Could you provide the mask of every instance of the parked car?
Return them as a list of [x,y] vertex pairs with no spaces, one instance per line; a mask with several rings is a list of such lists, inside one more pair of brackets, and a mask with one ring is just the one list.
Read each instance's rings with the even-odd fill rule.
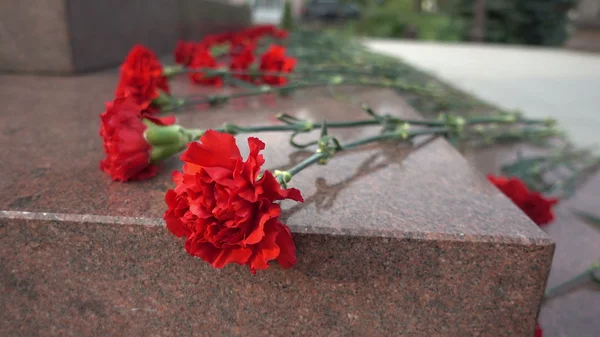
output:
[[361,7],[356,3],[350,2],[350,3],[337,0],[309,0],[302,11],[302,17],[306,20],[324,20],[347,19],[355,19],[360,17],[361,13]]

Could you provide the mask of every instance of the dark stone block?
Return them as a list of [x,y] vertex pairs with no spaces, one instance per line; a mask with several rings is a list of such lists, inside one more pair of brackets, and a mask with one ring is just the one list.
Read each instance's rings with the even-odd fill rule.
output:
[[[236,336],[492,336],[531,337],[555,247],[548,237],[442,139],[420,139],[414,146],[386,144],[376,145],[339,155],[326,166],[310,167],[291,182],[305,196],[306,203],[283,202],[284,221],[291,226],[298,251],[298,265],[288,271],[276,266],[252,276],[244,266],[230,266],[218,271],[185,253],[182,240],[173,237],[163,226],[164,192],[171,186],[170,173],[182,165],[176,158],[164,164],[160,174],[151,180],[129,184],[115,183],[97,167],[103,155],[97,116],[115,88],[116,73],[106,72],[88,76],[39,80],[30,76],[2,76],[0,82],[12,84],[0,92],[4,106],[0,113],[0,258],[0,304],[1,336],[179,335]],[[234,100],[224,108],[182,112],[177,118],[185,126],[214,127],[231,120],[244,125],[271,123],[273,113],[286,112],[305,118],[330,121],[365,118],[363,111],[355,105],[333,100],[321,90],[295,92],[293,99],[268,97]],[[283,133],[265,133],[257,135],[266,143],[266,169],[287,168],[310,154],[291,150]],[[345,89],[358,102],[365,101],[377,110],[403,117],[419,117],[392,91]],[[343,141],[377,132],[377,127],[357,130],[330,131]],[[180,78],[172,85],[175,93],[201,92]],[[240,135],[237,141],[244,150],[246,135]]]
[[179,14],[180,18],[180,31],[183,38],[190,40],[199,39],[207,34],[226,32],[234,32],[251,25],[251,12],[249,6],[233,6],[217,0],[205,0],[201,1],[195,0],[180,0]]
[[[199,38],[207,33],[221,32],[238,29],[249,24],[250,14],[247,6],[237,6],[201,0],[132,0],[126,1],[112,0],[94,1],[72,0],[33,0],[26,3],[16,0],[9,0],[0,2],[0,20],[3,28],[0,32],[0,71],[20,72],[55,73],[63,74],[96,70],[118,65],[133,45],[139,43],[146,45],[160,55],[171,53],[177,40],[184,37]],[[207,20],[210,15],[216,19]]]

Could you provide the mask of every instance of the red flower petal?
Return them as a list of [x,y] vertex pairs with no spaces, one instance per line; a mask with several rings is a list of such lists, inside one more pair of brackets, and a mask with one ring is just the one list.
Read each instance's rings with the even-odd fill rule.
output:
[[280,209],[279,205],[275,204],[271,204],[268,208],[264,214],[263,212],[260,218],[259,218],[257,226],[252,231],[247,237],[245,241],[246,244],[256,244],[260,242],[263,238],[265,236],[265,232],[264,228],[266,223],[271,220],[279,217],[280,213]]
[[277,225],[278,221],[274,219],[266,224],[267,229],[266,232],[267,233],[257,245],[259,249],[257,249],[250,259],[249,263],[250,271],[254,274],[258,270],[263,270],[268,268],[268,262],[277,258],[280,254],[280,248],[276,243],[276,239],[279,233],[279,229]]
[[173,190],[169,190],[165,197],[166,202],[169,208],[165,213],[164,217],[167,223],[167,229],[174,235],[178,237],[187,236],[191,233],[190,229],[182,223],[180,216],[177,215],[176,209],[180,207],[180,203],[177,197],[177,195]]
[[180,158],[187,163],[191,163],[203,167],[221,167],[233,170],[237,161],[242,158],[235,141],[234,137],[225,133],[220,133],[213,130],[207,130],[204,135],[200,138],[200,143],[196,142],[190,144],[187,151]]
[[536,321],[536,328],[535,332],[534,337],[543,337],[543,332],[540,325]]
[[289,227],[282,223],[278,223],[279,227],[280,227],[276,241],[276,243],[280,249],[280,253],[276,260],[279,265],[286,269],[293,267],[297,262],[295,246]]
[[165,126],[167,125],[171,125],[175,124],[176,120],[175,116],[161,117],[152,116],[143,114],[143,118],[147,119],[153,123],[157,125]]
[[548,199],[539,194],[540,193],[530,191],[522,181],[516,178],[496,177],[492,175],[488,175],[488,180],[494,184],[498,189],[510,199],[533,221],[540,226],[550,223],[554,220],[554,215],[551,208],[558,202],[558,199]]
[[301,195],[300,191],[294,188],[286,189],[282,189],[279,183],[270,171],[265,171],[262,178],[259,180],[258,184],[262,185],[264,189],[264,194],[268,199],[273,201],[278,200],[291,199],[300,202],[305,202]]
[[286,268],[291,267],[295,262],[295,249],[290,230],[278,220],[281,213],[280,206],[273,201],[289,198],[296,200],[303,200],[297,189],[282,189],[271,173],[266,171],[260,180],[256,180],[264,160],[260,152],[265,146],[263,142],[256,138],[249,138],[248,143],[250,151],[247,161],[243,161],[233,136],[210,130],[201,139],[201,143],[192,143],[182,157],[184,164],[183,173],[173,174],[173,181],[178,185],[165,196],[168,209],[164,216],[168,228],[176,236],[186,236],[185,250],[191,255],[201,258],[217,268],[223,268],[227,263],[247,264],[252,272],[268,268],[270,261],[277,260]]
[[106,156],[100,165],[101,169],[110,175],[113,180],[118,181],[140,180],[149,178],[155,175],[157,171],[156,167],[150,164],[150,154],[151,148],[144,137],[144,132],[146,128],[142,121],[142,113],[141,108],[136,102],[134,97],[129,96],[115,99],[113,102],[106,104],[106,110],[100,115],[101,121],[100,135],[102,136],[104,149]]
[[118,97],[129,95],[135,97],[139,105],[150,104],[151,101],[159,96],[161,90],[168,94],[170,91],[166,77],[163,74],[163,69],[161,64],[155,54],[147,48],[141,45],[137,45],[133,47],[121,66],[120,73],[120,78],[115,95]]

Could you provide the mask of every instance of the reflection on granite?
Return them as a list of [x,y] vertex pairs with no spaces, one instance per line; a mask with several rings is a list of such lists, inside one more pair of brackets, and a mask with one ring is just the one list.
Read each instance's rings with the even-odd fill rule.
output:
[[[253,277],[242,266],[215,270],[185,254],[181,241],[169,235],[161,225],[164,193],[171,186],[170,173],[181,165],[176,158],[165,163],[159,175],[151,180],[128,184],[114,183],[97,168],[102,155],[97,116],[104,101],[110,99],[117,78],[112,71],[83,77],[39,79],[25,76],[0,76],[0,99],[5,106],[0,113],[0,176],[0,242],[2,302],[2,335],[149,335],[300,336],[531,336],[554,249],[553,243],[442,139],[422,139],[414,146],[388,144],[371,146],[334,157],[327,166],[310,167],[290,183],[302,191],[307,203],[283,202],[284,216],[295,234],[299,264],[286,272],[276,266]],[[321,90],[295,92],[294,99],[267,97],[237,100],[225,107],[178,113],[179,122],[186,126],[215,127],[229,120],[243,125],[273,123],[273,114],[285,111],[303,118],[332,121],[367,117],[357,106],[334,100]],[[389,91],[346,89],[354,101],[365,101],[377,110],[403,117],[418,118],[402,99]],[[292,151],[285,133],[264,133],[266,169],[289,167],[309,154]],[[341,141],[372,134],[377,128],[332,131]],[[182,78],[174,84],[174,92],[198,93]]]

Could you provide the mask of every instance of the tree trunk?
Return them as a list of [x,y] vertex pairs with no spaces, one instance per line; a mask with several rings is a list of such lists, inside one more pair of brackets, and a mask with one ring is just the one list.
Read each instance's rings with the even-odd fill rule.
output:
[[474,0],[474,13],[473,24],[471,34],[471,39],[477,42],[481,42],[485,41],[486,12],[486,0]]
[[416,13],[420,13],[422,10],[422,0],[413,0],[413,11]]

